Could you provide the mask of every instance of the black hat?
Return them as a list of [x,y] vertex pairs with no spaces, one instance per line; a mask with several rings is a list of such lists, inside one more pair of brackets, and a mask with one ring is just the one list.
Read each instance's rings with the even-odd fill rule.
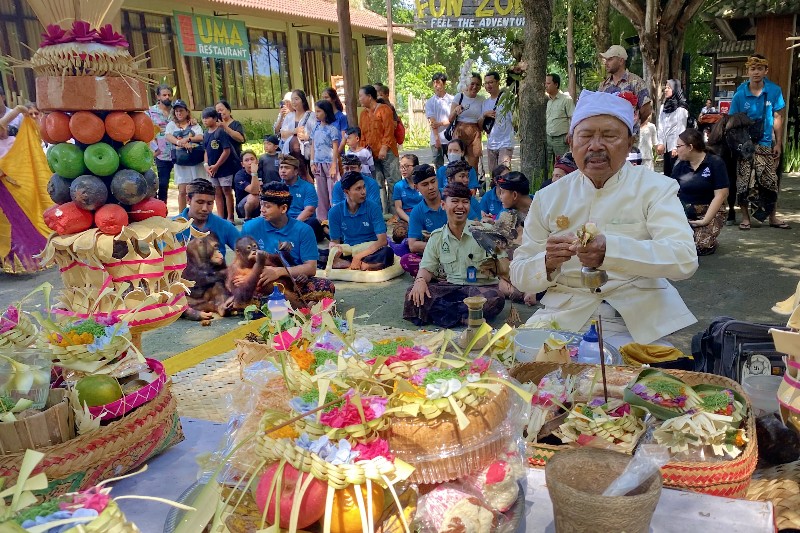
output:
[[530,182],[524,174],[520,172],[512,172],[500,177],[496,180],[498,186],[502,189],[517,192],[521,194],[530,194]]
[[295,168],[300,168],[300,163],[298,159],[291,155],[282,154],[279,159],[281,165],[286,165],[291,166]]
[[341,185],[343,190],[348,190],[359,181],[363,181],[363,175],[359,172],[350,171],[345,173],[341,180]]
[[465,171],[469,171],[471,167],[465,160],[461,159],[462,160],[453,161],[447,164],[445,173],[447,178],[449,179],[456,174]]
[[269,182],[262,187],[260,197],[261,201],[269,202],[278,205],[284,205],[291,206],[292,200],[292,196],[287,185],[282,182],[276,181],[274,182]]
[[277,146],[280,142],[280,140],[278,136],[273,134],[274,135],[268,135],[264,136],[263,141],[272,143],[273,144]]
[[414,184],[418,184],[423,181],[431,177],[436,177],[436,172],[434,167],[428,164],[422,164],[414,167],[412,172],[412,176]]
[[352,153],[346,153],[341,156],[341,162],[343,166],[357,166],[355,165],[361,166],[361,162],[359,158],[356,154]]
[[443,188],[442,195],[443,199],[450,198],[454,198],[471,199],[472,195],[470,189],[465,185],[461,183],[452,183]]
[[172,106],[173,109],[178,108],[183,108],[187,110],[189,109],[185,101],[184,101],[180,99],[177,99],[173,101]]

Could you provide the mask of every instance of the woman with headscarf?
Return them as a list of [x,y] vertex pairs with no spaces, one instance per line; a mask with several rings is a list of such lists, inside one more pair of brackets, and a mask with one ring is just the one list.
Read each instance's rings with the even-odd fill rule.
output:
[[664,88],[664,94],[665,100],[660,109],[657,131],[658,137],[658,144],[657,148],[658,154],[664,156],[663,174],[670,177],[677,158],[677,150],[678,136],[687,128],[688,112],[688,105],[678,80],[669,79]]

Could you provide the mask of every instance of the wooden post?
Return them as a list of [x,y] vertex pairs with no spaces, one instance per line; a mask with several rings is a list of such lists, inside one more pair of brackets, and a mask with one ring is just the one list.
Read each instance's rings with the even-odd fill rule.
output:
[[577,98],[576,68],[575,61],[574,34],[574,15],[572,3],[572,0],[567,0],[567,53],[568,75],[568,90],[574,102]]
[[392,0],[386,0],[387,16],[387,28],[386,32],[387,40],[387,56],[388,78],[387,83],[389,90],[389,100],[392,102],[396,102],[395,95],[395,67],[394,58],[393,35]]
[[357,110],[358,106],[356,82],[354,78],[352,41],[352,35],[350,19],[350,5],[349,0],[337,0],[337,7],[342,75],[344,79],[344,89],[346,97],[346,113],[349,126],[358,126],[358,114]]

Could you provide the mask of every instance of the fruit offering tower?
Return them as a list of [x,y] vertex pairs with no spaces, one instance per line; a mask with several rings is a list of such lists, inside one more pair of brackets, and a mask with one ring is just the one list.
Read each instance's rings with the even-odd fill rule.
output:
[[117,316],[136,309],[129,323],[136,343],[143,331],[165,326],[177,319],[186,307],[187,282],[181,278],[186,262],[185,248],[176,235],[187,230],[189,223],[167,219],[167,204],[155,198],[158,180],[152,169],[154,156],[149,144],[156,132],[147,113],[149,77],[162,73],[144,67],[145,57],[131,57],[126,39],[103,21],[112,19],[122,1],[104,3],[87,0],[65,0],[54,2],[29,2],[45,27],[41,44],[29,61],[15,63],[35,70],[38,105],[46,114],[41,126],[42,139],[51,144],[46,157],[53,173],[47,189],[55,205],[44,212],[44,221],[53,232],[42,255],[42,264],[57,263],[64,283],[59,312],[69,316]]

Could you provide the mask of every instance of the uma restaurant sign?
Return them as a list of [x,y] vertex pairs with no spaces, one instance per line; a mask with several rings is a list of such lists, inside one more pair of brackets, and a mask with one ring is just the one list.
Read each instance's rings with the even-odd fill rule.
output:
[[524,27],[525,19],[520,0],[415,0],[415,16],[417,29],[470,29],[493,28]]
[[190,13],[174,12],[175,25],[177,32],[179,48],[181,53],[186,56],[206,57],[223,59],[244,60],[250,60],[249,42],[247,31],[243,21]]

